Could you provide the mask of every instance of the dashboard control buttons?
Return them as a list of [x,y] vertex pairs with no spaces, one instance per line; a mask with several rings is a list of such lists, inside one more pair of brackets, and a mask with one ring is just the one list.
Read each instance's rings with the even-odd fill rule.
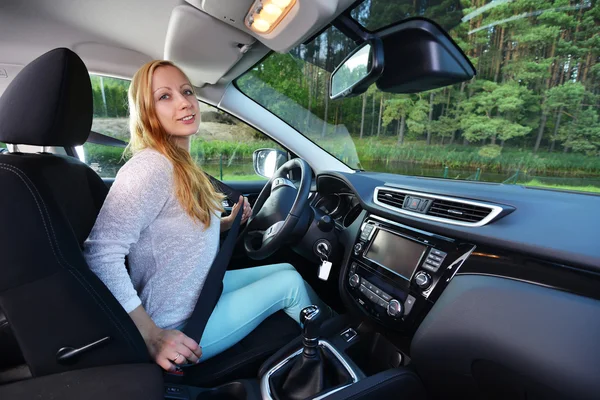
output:
[[356,273],[356,270],[358,265],[354,262],[352,262],[350,268],[350,275],[352,275]]
[[354,254],[358,256],[361,252],[363,249],[363,244],[359,242],[354,245]]
[[441,266],[447,254],[445,252],[435,249],[431,249],[423,265],[423,268],[435,273]]
[[354,288],[358,287],[360,284],[360,277],[358,274],[354,274],[350,276],[349,281],[349,285]]
[[416,300],[412,295],[408,295],[404,303],[405,315],[408,315],[412,309],[413,306]]
[[342,338],[347,342],[349,342],[357,336],[357,334],[355,330],[351,328],[349,328],[341,334]]
[[360,238],[361,240],[366,241],[370,239],[370,237],[374,230],[375,226],[376,225],[370,224],[366,224],[363,229],[361,233]]
[[431,277],[425,272],[421,271],[416,274],[416,275],[414,279],[417,286],[423,290],[427,289],[431,284]]
[[387,308],[387,312],[389,316],[394,317],[394,318],[402,316],[403,311],[403,307],[401,303],[397,300],[396,299],[392,299],[389,303]]

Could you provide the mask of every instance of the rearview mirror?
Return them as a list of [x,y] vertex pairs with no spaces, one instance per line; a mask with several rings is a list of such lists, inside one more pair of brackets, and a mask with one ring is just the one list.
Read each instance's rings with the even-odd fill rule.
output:
[[348,97],[358,95],[367,90],[369,86],[377,80],[383,71],[383,62],[382,45],[380,39],[372,39],[367,41],[350,53],[338,67],[333,71],[330,81],[330,98],[335,99],[341,97]]
[[377,32],[383,42],[385,58],[385,71],[377,81],[378,89],[385,92],[400,93],[416,93],[444,87],[469,80],[475,76],[476,71],[468,58],[448,34],[437,24],[424,18],[415,18]]
[[[362,32],[363,37],[370,37],[349,55],[333,72],[330,79],[330,98],[333,99],[358,95],[365,92],[372,83],[376,82],[378,89],[384,92],[401,93],[416,93],[439,88],[466,81],[474,77],[476,72],[471,62],[461,49],[439,25],[425,18],[417,17],[399,22],[375,33]],[[361,29],[353,25],[352,29]]]

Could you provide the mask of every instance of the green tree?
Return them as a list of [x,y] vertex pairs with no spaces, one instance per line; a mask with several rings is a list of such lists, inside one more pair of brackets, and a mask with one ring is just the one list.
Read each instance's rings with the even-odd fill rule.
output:
[[406,117],[414,106],[413,100],[407,95],[399,95],[385,102],[384,110],[382,120],[383,126],[386,127],[392,123],[392,121],[397,121],[398,144],[402,144],[404,140]]

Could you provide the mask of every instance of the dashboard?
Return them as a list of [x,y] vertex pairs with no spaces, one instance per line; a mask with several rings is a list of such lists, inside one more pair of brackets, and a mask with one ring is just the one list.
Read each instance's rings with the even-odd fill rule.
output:
[[[335,223],[336,238],[328,237],[338,255],[337,288],[344,305],[352,313],[390,338],[406,338],[411,345],[406,350],[421,372],[434,367],[430,376],[446,376],[451,372],[459,379],[480,374],[477,367],[517,376],[528,375],[535,384],[554,390],[567,373],[572,377],[572,392],[553,392],[552,398],[584,398],[600,390],[596,377],[600,370],[595,354],[600,354],[600,345],[595,338],[600,332],[600,246],[596,245],[600,221],[600,196],[486,183],[453,181],[364,172],[349,174],[333,172],[317,176],[316,193],[310,200],[317,216],[328,215]],[[536,365],[553,365],[553,369],[529,368]]]
[[342,229],[346,228],[352,224],[362,210],[357,196],[351,193],[341,191],[343,192],[318,195],[314,201],[313,206],[332,218],[338,228]]

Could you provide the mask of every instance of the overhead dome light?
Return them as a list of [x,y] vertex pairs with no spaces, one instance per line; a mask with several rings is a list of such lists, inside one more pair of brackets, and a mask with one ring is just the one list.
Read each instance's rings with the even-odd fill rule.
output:
[[271,0],[272,3],[277,6],[281,8],[284,8],[288,6],[292,1],[293,0]]
[[262,33],[269,31],[271,27],[271,23],[270,22],[266,20],[261,18],[256,18],[258,19],[255,19],[252,25],[253,30]]
[[245,19],[245,25],[250,29],[255,32],[263,34],[270,33],[281,21],[295,4],[296,0],[255,0]]

